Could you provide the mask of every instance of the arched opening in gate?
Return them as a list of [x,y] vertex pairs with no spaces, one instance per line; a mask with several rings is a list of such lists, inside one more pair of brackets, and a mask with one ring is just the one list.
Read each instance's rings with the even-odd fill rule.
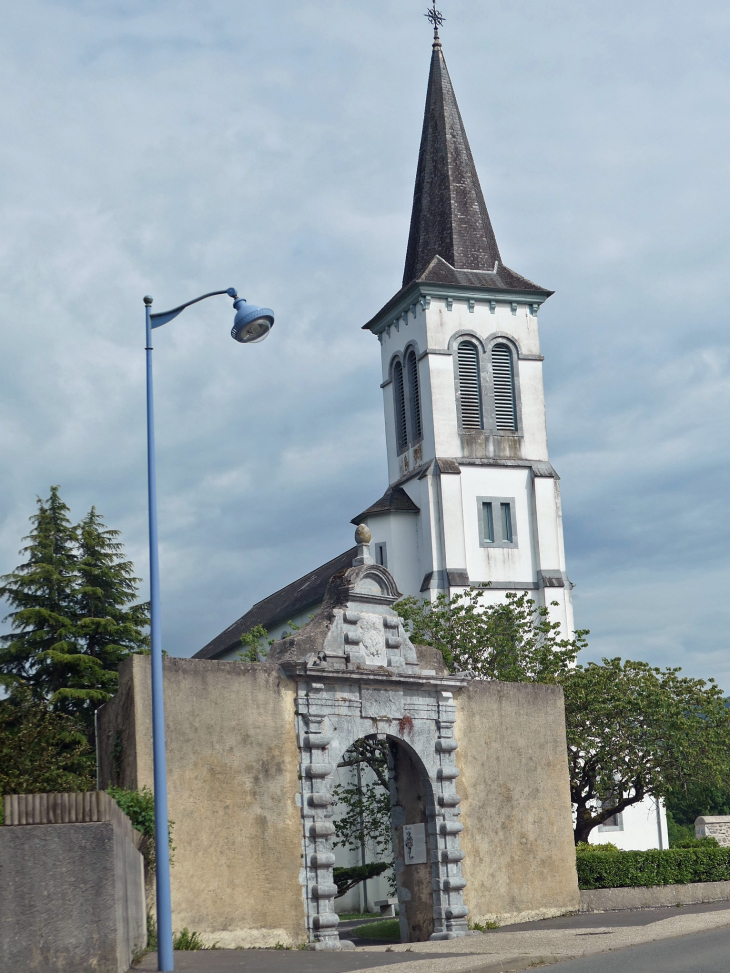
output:
[[425,767],[413,747],[398,737],[370,735],[359,739],[346,750],[338,763],[336,782],[333,790],[335,835],[333,842],[337,859],[335,878],[339,889],[346,890],[339,896],[338,912],[390,910],[376,904],[391,901],[399,914],[400,938],[402,942],[427,941],[434,932],[434,896],[432,872],[434,837],[429,828],[429,814],[433,817],[434,799],[432,785]]

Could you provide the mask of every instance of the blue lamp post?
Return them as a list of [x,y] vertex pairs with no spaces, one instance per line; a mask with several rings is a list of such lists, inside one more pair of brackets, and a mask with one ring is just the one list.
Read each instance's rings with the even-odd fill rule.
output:
[[240,343],[254,343],[265,339],[274,323],[274,315],[270,309],[248,304],[243,298],[239,298],[234,287],[223,291],[210,292],[166,312],[151,314],[152,297],[144,297],[146,325],[146,369],[150,578],[150,613],[155,821],[156,867],[156,900],[158,943],[158,969],[167,973],[174,970],[172,935],[166,768],[160,602],[154,430],[153,385],[151,331],[175,319],[186,307],[209,297],[225,294],[232,298],[236,311],[231,336]]

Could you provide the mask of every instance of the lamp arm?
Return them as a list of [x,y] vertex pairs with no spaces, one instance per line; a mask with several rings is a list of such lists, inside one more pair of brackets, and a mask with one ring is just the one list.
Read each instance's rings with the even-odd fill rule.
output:
[[154,313],[150,315],[151,325],[152,329],[162,326],[175,318],[186,308],[196,303],[212,296],[222,295],[226,294],[234,299],[238,296],[235,288],[227,288],[229,289],[210,292],[205,294],[183,304],[167,312]]

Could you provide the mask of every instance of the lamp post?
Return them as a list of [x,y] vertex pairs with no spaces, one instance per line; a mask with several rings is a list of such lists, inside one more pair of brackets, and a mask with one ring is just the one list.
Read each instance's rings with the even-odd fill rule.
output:
[[223,291],[210,292],[166,312],[151,314],[152,297],[144,296],[146,333],[147,445],[150,566],[150,619],[154,780],[155,808],[156,880],[156,901],[158,944],[158,969],[167,973],[174,970],[171,912],[169,845],[167,798],[160,604],[154,427],[152,356],[151,331],[173,320],[187,307],[209,297],[225,294],[232,298],[236,313],[231,334],[234,339],[242,343],[254,343],[265,339],[274,323],[274,315],[270,309],[247,304],[244,298],[239,298],[234,287]]

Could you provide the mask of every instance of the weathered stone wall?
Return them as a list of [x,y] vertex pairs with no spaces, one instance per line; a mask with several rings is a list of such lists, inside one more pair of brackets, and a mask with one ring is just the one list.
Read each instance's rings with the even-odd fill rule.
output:
[[474,681],[458,695],[455,736],[460,745],[455,758],[461,773],[456,783],[461,800],[462,848],[466,855],[461,867],[467,884],[463,895],[473,921],[515,922],[555,915],[580,907],[573,838],[562,690],[552,686]]
[[695,833],[697,838],[706,837],[714,837],[722,848],[730,846],[730,816],[700,816],[695,821]]
[[[414,920],[465,926],[461,888],[471,921],[515,922],[579,909],[572,829],[562,692],[554,687],[474,681],[459,677],[419,677],[411,686],[409,673],[318,668],[287,676],[279,665],[168,659],[164,663],[169,808],[176,848],[172,877],[173,928],[186,927],[223,946],[268,946],[303,942],[337,920],[327,912],[331,873],[320,872],[331,865],[328,776],[352,741],[375,731],[412,750],[419,767],[417,794],[429,804],[425,811],[434,883],[432,910],[401,880]],[[101,786],[116,773],[125,787],[153,786],[149,657],[137,656],[122,664],[118,697],[99,712]],[[398,806],[394,808],[394,828],[423,819],[421,812],[409,817],[409,775],[395,767]],[[426,937],[429,929],[409,929],[409,939]]]
[[[294,683],[283,676],[277,666],[169,658],[164,660],[166,738],[169,816],[175,822],[173,840],[176,847],[171,873],[173,928],[197,930],[209,944],[216,941],[223,947],[269,946],[303,942],[306,937],[303,894],[299,879],[302,849],[301,811],[297,805],[299,756],[295,728]],[[113,741],[121,739],[121,756],[117,745],[116,763],[122,767],[122,785],[129,787],[153,786],[150,668],[149,657],[135,656],[121,665],[119,695],[99,711],[101,787],[114,777]]]

